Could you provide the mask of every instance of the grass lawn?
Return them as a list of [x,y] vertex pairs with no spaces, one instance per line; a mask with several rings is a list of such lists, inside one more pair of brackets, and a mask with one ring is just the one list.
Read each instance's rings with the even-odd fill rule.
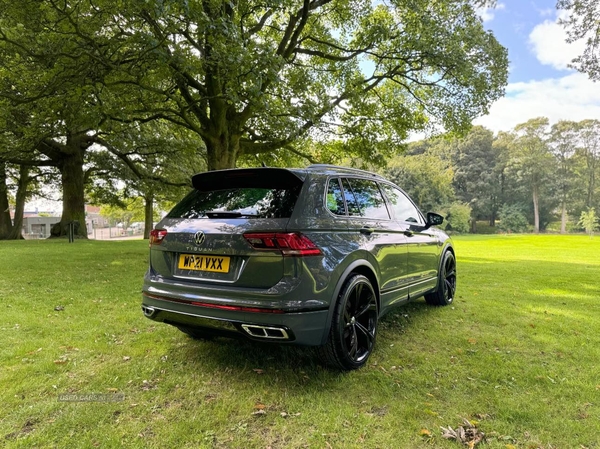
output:
[[[600,239],[581,236],[470,236],[454,238],[458,257],[459,291],[453,307],[431,308],[422,299],[389,315],[381,321],[376,350],[365,368],[348,374],[329,371],[315,362],[312,350],[221,339],[210,342],[194,341],[172,327],[146,320],[140,311],[142,277],[147,263],[147,242],[57,241],[0,242],[0,447],[186,447],[290,448],[294,447],[461,448],[458,442],[442,438],[441,426],[458,428],[466,417],[486,435],[486,448],[600,448]],[[67,402],[67,394],[85,395],[94,401]]]

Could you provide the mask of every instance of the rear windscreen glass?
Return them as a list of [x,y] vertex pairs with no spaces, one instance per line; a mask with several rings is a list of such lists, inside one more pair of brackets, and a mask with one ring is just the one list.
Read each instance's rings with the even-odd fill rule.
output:
[[302,185],[297,185],[289,188],[268,188],[246,187],[208,191],[193,190],[179,203],[170,211],[167,217],[172,218],[215,218],[215,215],[225,218],[290,218]]

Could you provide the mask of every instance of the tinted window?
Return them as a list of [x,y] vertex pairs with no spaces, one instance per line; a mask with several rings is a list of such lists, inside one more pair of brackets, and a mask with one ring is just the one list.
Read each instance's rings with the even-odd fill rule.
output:
[[[349,187],[358,209],[358,215],[368,218],[377,219],[390,219],[389,214],[383,197],[376,182],[365,179],[353,179],[351,178],[344,181],[348,181]],[[350,204],[347,205],[350,212]],[[348,195],[346,197],[348,200]]]
[[396,219],[400,221],[415,223],[422,223],[422,220],[417,209],[405,194],[398,189],[384,183],[382,186],[391,204]]
[[352,189],[349,183],[348,179],[343,179],[342,182],[343,183],[344,195],[348,211],[348,215],[353,216],[362,216],[361,211],[358,205],[358,203],[355,197]]
[[191,192],[168,213],[167,218],[207,218],[206,212],[240,212],[244,217],[277,218],[289,218],[292,212],[302,186],[298,185],[287,189],[277,188],[273,189],[250,187],[218,190],[201,192],[195,189]]
[[330,179],[328,187],[327,195],[326,199],[327,207],[331,212],[337,215],[346,215],[343,193],[341,187],[339,183],[339,179]]

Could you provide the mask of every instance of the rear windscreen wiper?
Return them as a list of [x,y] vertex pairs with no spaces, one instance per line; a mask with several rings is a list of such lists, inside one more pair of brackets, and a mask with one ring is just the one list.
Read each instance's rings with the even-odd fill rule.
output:
[[238,211],[208,211],[204,214],[210,218],[231,218],[252,217],[257,217],[257,214],[242,213]]

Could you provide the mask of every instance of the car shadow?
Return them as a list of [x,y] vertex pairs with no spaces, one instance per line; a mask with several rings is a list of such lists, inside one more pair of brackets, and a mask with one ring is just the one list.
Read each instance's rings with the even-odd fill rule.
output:
[[[179,352],[178,356],[184,359],[195,369],[206,371],[211,369],[222,377],[232,377],[237,378],[241,375],[259,376],[261,384],[278,383],[287,386],[323,387],[330,383],[337,382],[345,376],[364,373],[375,367],[370,360],[362,370],[346,372],[325,366],[320,360],[317,348],[268,343],[239,338],[216,337],[208,340],[196,340],[188,336],[181,334],[184,344],[173,347],[173,352]],[[407,326],[415,325],[421,316],[431,312],[432,307],[427,305],[422,299],[396,309],[381,319],[377,345],[385,345],[388,338],[404,332]]]

